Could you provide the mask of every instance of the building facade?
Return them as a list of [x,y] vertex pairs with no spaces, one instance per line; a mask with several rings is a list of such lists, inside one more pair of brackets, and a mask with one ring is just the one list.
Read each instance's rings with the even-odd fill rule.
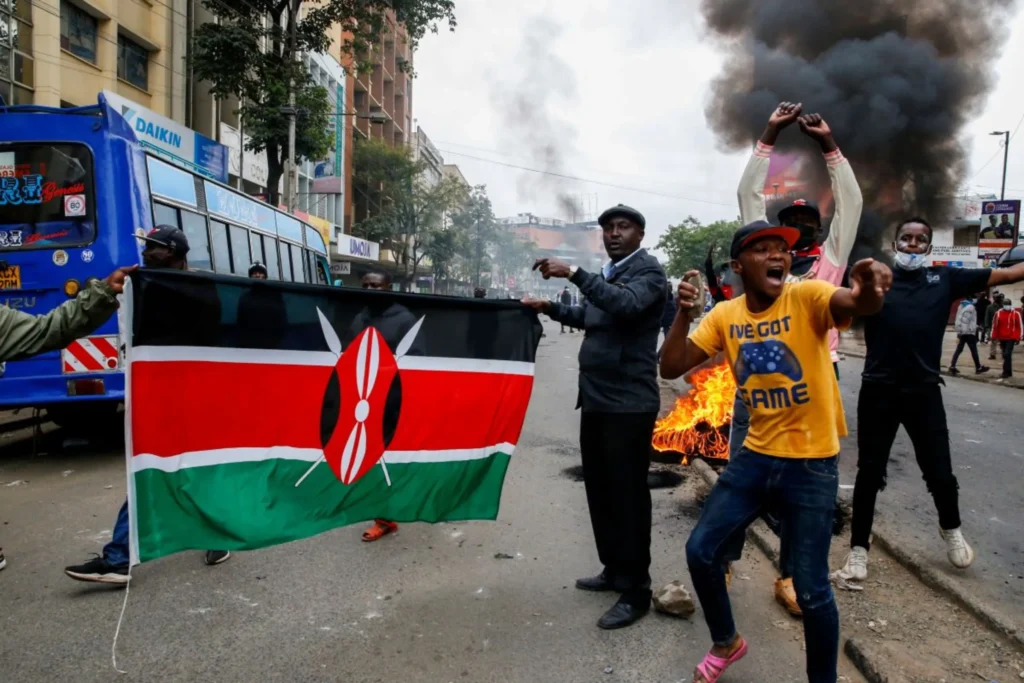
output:
[[185,51],[187,43],[187,0],[165,0],[158,9],[143,0],[0,0],[0,94],[7,103],[53,106],[82,106],[96,103],[98,93],[104,90],[114,92],[168,118],[184,123],[187,107],[186,96]]
[[[569,223],[555,218],[541,217],[528,213],[522,213],[515,216],[498,219],[499,226],[511,231],[520,238],[535,245],[537,258],[549,257],[561,260],[593,272],[598,272],[607,258],[603,245],[601,228],[596,221],[580,223]],[[538,296],[554,296],[566,283],[553,280],[544,280],[534,273],[523,288]]]

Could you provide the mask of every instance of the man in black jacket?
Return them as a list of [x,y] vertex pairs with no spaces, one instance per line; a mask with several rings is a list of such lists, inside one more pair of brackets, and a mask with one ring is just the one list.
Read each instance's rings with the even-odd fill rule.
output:
[[596,274],[554,259],[539,259],[534,266],[546,278],[568,278],[587,300],[579,307],[526,298],[524,303],[562,323],[585,330],[579,356],[579,390],[577,407],[581,409],[580,440],[587,496],[602,572],[597,576],[578,580],[576,585],[580,590],[621,592],[620,600],[598,621],[599,628],[614,629],[632,625],[649,611],[651,597],[649,567],[650,563],[651,496],[647,484],[652,434],[660,404],[657,371],[656,347],[666,295],[666,276],[657,260],[640,247],[645,227],[645,219],[637,210],[619,204],[599,216],[605,248],[611,260]]

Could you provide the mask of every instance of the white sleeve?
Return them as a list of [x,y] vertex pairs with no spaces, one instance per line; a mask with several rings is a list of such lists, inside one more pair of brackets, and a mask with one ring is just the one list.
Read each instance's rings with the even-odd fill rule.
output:
[[855,243],[863,206],[863,197],[852,168],[839,149],[825,155],[825,158],[832,184],[835,208],[829,235],[824,246],[825,255],[834,265],[845,269]]
[[742,175],[737,192],[742,224],[746,224],[759,220],[767,220],[765,199],[763,192],[769,169],[771,153],[774,147],[758,141],[754,151]]

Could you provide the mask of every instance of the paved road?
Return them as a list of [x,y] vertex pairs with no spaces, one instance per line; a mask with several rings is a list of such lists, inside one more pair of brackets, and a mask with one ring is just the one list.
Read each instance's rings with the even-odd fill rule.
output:
[[[597,569],[582,485],[561,474],[563,469],[578,464],[575,374],[579,335],[563,335],[549,322],[538,360],[538,378],[524,434],[511,467],[498,522],[439,525],[404,525],[399,534],[371,545],[359,543],[360,528],[343,528],[312,539],[255,552],[239,553],[222,567],[204,567],[199,552],[184,553],[137,567],[119,643],[119,664],[130,673],[123,680],[216,681],[558,682],[633,681],[674,683],[687,679],[708,644],[704,621],[676,621],[656,614],[624,632],[602,633],[593,624],[611,600],[572,589],[572,579]],[[124,593],[73,582],[62,576],[61,568],[101,549],[123,495],[123,456],[115,447],[28,458],[23,446],[4,448],[0,438],[0,536],[10,565],[0,576],[0,680],[16,682],[111,681],[110,646]],[[732,683],[804,680],[801,638],[770,598],[771,568],[753,551],[738,566],[734,592],[738,621],[751,642],[751,655],[729,675]],[[682,548],[693,522],[693,501],[678,489],[655,492],[654,572],[656,584],[686,577]],[[850,682],[862,680],[844,660],[841,671]],[[495,560],[495,553],[509,553],[515,559]]]
[[[878,497],[876,523],[884,524],[887,530],[941,571],[961,582],[966,588],[1020,623],[1024,618],[1024,506],[1021,495],[1024,482],[1024,394],[1017,389],[947,377],[944,392],[955,471],[959,481],[961,512],[965,534],[979,555],[974,565],[964,573],[951,567],[946,559],[944,542],[939,538],[937,515],[915,460],[912,446],[904,430],[900,430],[890,459],[888,486]],[[856,429],[868,427],[856,423],[856,408],[863,360],[849,356],[841,365],[841,388],[851,434],[843,445],[841,485],[853,486],[856,473]]]

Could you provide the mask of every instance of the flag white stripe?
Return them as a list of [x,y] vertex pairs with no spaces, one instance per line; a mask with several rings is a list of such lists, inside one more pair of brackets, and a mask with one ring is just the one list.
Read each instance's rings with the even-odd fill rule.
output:
[[[163,457],[150,454],[141,454],[131,458],[132,469],[136,472],[151,469],[174,472],[189,468],[265,461],[278,459],[285,460],[295,460],[312,463],[317,461],[324,455],[321,449],[284,447],[256,448],[249,447],[218,449],[185,453],[175,456]],[[470,461],[484,459],[496,453],[512,454],[516,446],[508,442],[487,447],[470,449],[407,451],[388,451],[383,454],[389,465],[414,463],[429,464]]]
[[[167,346],[143,346],[134,348],[128,362],[203,362],[311,366],[334,366],[339,358],[330,352],[319,352],[267,349]],[[534,364],[529,362],[483,359],[419,356],[405,356],[397,359],[400,370],[416,370],[523,375],[534,376]]]

